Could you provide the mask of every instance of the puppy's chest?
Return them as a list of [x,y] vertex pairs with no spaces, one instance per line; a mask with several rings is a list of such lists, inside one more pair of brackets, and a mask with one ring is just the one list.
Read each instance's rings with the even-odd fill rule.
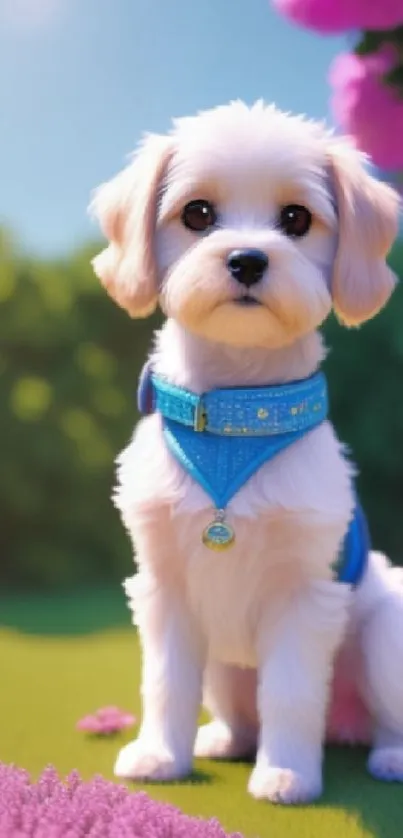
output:
[[[173,538],[179,549],[180,574],[186,601],[214,656],[226,662],[254,666],[257,634],[264,620],[266,635],[274,628],[288,602],[309,572],[309,564],[315,562],[315,549],[310,556],[307,546],[313,534],[313,522],[304,521],[299,514],[274,512],[248,519],[230,514],[230,519],[235,535],[235,542],[224,551],[217,552],[206,547],[200,538],[211,513],[206,510],[189,516],[175,517]],[[322,564],[322,574],[327,572]]]
[[167,448],[158,416],[152,416],[142,423],[134,441],[123,454],[117,502],[137,547],[140,566],[150,570],[161,586],[174,577],[180,582],[181,593],[217,657],[246,665],[250,662],[255,642],[257,628],[263,618],[275,624],[278,613],[299,586],[309,577],[327,577],[339,544],[345,532],[354,502],[348,465],[343,458],[331,427],[327,422],[259,468],[236,493],[227,506],[226,516],[235,533],[235,542],[228,550],[219,553],[209,549],[202,542],[203,531],[214,518],[214,503],[202,488],[175,459]]
[[[226,520],[234,531],[235,541],[223,551],[210,550],[203,542],[203,533],[214,518],[214,506],[191,478],[186,478],[187,490],[176,504],[172,522],[181,557],[186,593],[191,609],[209,642],[212,654],[226,662],[254,666],[257,635],[263,624],[266,637],[273,631],[284,610],[297,590],[311,578],[328,578],[331,574],[330,567],[346,528],[350,504],[348,478],[344,497],[339,483],[336,469],[332,490],[327,486],[322,464],[312,472],[308,440],[305,440],[306,462],[298,453],[297,445],[262,465],[245,483],[231,500],[226,510]],[[346,476],[344,461],[336,456],[340,471]]]

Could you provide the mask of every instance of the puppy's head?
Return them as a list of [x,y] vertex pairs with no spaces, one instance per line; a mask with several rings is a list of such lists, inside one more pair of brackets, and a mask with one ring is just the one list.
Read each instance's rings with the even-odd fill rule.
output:
[[398,198],[392,189],[370,177],[363,166],[363,158],[348,142],[334,139],[321,125],[290,116],[259,103],[250,108],[239,102],[175,122],[170,136],[148,136],[127,169],[96,192],[92,207],[110,244],[94,261],[95,271],[115,301],[135,317],[149,315],[159,300],[164,312],[190,330],[212,340],[240,346],[282,347],[313,330],[325,319],[333,306],[342,323],[356,326],[373,316],[386,302],[394,286],[394,278],[384,261],[397,232]]

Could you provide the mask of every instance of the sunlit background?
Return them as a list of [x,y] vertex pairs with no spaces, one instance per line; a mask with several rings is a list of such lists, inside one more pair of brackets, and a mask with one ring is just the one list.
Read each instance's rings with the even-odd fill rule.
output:
[[342,39],[322,39],[291,26],[270,8],[269,0],[204,0],[200,2],[156,0],[0,0],[0,76],[1,80],[0,135],[0,215],[32,252],[58,254],[85,241],[92,232],[85,214],[90,192],[100,181],[118,170],[144,130],[166,130],[172,118],[239,97],[251,102],[260,97],[275,101],[284,109],[307,112],[314,117],[328,116],[327,68],[331,59],[340,49]]

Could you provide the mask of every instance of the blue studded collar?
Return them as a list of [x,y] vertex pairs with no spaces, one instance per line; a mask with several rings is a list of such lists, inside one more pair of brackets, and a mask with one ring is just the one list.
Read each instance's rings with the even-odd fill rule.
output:
[[287,385],[218,389],[199,395],[171,383],[167,380],[154,374],[149,363],[143,369],[138,391],[139,408],[142,413],[157,412],[162,416],[165,440],[171,452],[190,475],[199,483],[214,502],[216,510],[224,510],[232,498],[254,473],[264,464],[321,423],[326,418],[328,407],[326,379],[320,372],[305,380]]
[[[138,407],[141,414],[157,412],[162,416],[164,437],[168,447],[174,457],[182,466],[202,487],[215,505],[215,518],[203,533],[203,544],[215,550],[224,550],[232,545],[236,535],[226,519],[226,508],[233,496],[261,466],[320,424],[326,418],[328,410],[326,377],[320,372],[305,380],[289,384],[274,386],[216,389],[201,395],[177,386],[154,374],[149,361],[143,368],[138,387]],[[365,570],[369,548],[369,537],[364,514],[358,501],[354,515],[334,567],[337,580],[357,586]]]
[[140,382],[139,393],[139,408],[141,412],[148,412],[149,408],[158,412],[166,419],[173,421],[199,432],[234,437],[263,437],[308,431],[326,418],[328,410],[327,386],[324,374],[320,372],[305,380],[278,386],[244,387],[216,389],[200,395],[172,384],[165,379],[154,375],[147,365]]

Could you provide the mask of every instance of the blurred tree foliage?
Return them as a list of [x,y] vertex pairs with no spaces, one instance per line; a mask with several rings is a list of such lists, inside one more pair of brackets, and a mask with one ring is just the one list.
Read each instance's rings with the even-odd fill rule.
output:
[[96,248],[85,249],[62,261],[44,262],[22,258],[7,235],[0,240],[0,436],[2,440],[0,479],[0,586],[55,587],[89,583],[102,584],[111,579],[120,579],[132,569],[130,545],[110,500],[114,476],[114,458],[130,437],[136,418],[136,381],[151,338],[152,322],[134,322],[115,306],[99,287],[89,262]]
[[[127,441],[137,418],[135,398],[137,377],[159,320],[133,322],[110,301],[94,278],[90,264],[92,246],[58,262],[33,260],[22,256],[6,232],[0,235],[0,302],[1,324],[0,347],[0,423],[1,453],[0,486],[0,586],[50,588],[119,580],[132,569],[131,547],[109,498],[114,478],[114,457]],[[326,338],[332,350],[326,363],[330,386],[333,418],[342,439],[348,442],[360,467],[359,489],[370,516],[374,541],[398,560],[403,557],[403,293],[399,287],[386,311],[358,332],[341,329],[332,318],[326,325]],[[396,270],[403,276],[403,244],[398,244],[391,258]]]

